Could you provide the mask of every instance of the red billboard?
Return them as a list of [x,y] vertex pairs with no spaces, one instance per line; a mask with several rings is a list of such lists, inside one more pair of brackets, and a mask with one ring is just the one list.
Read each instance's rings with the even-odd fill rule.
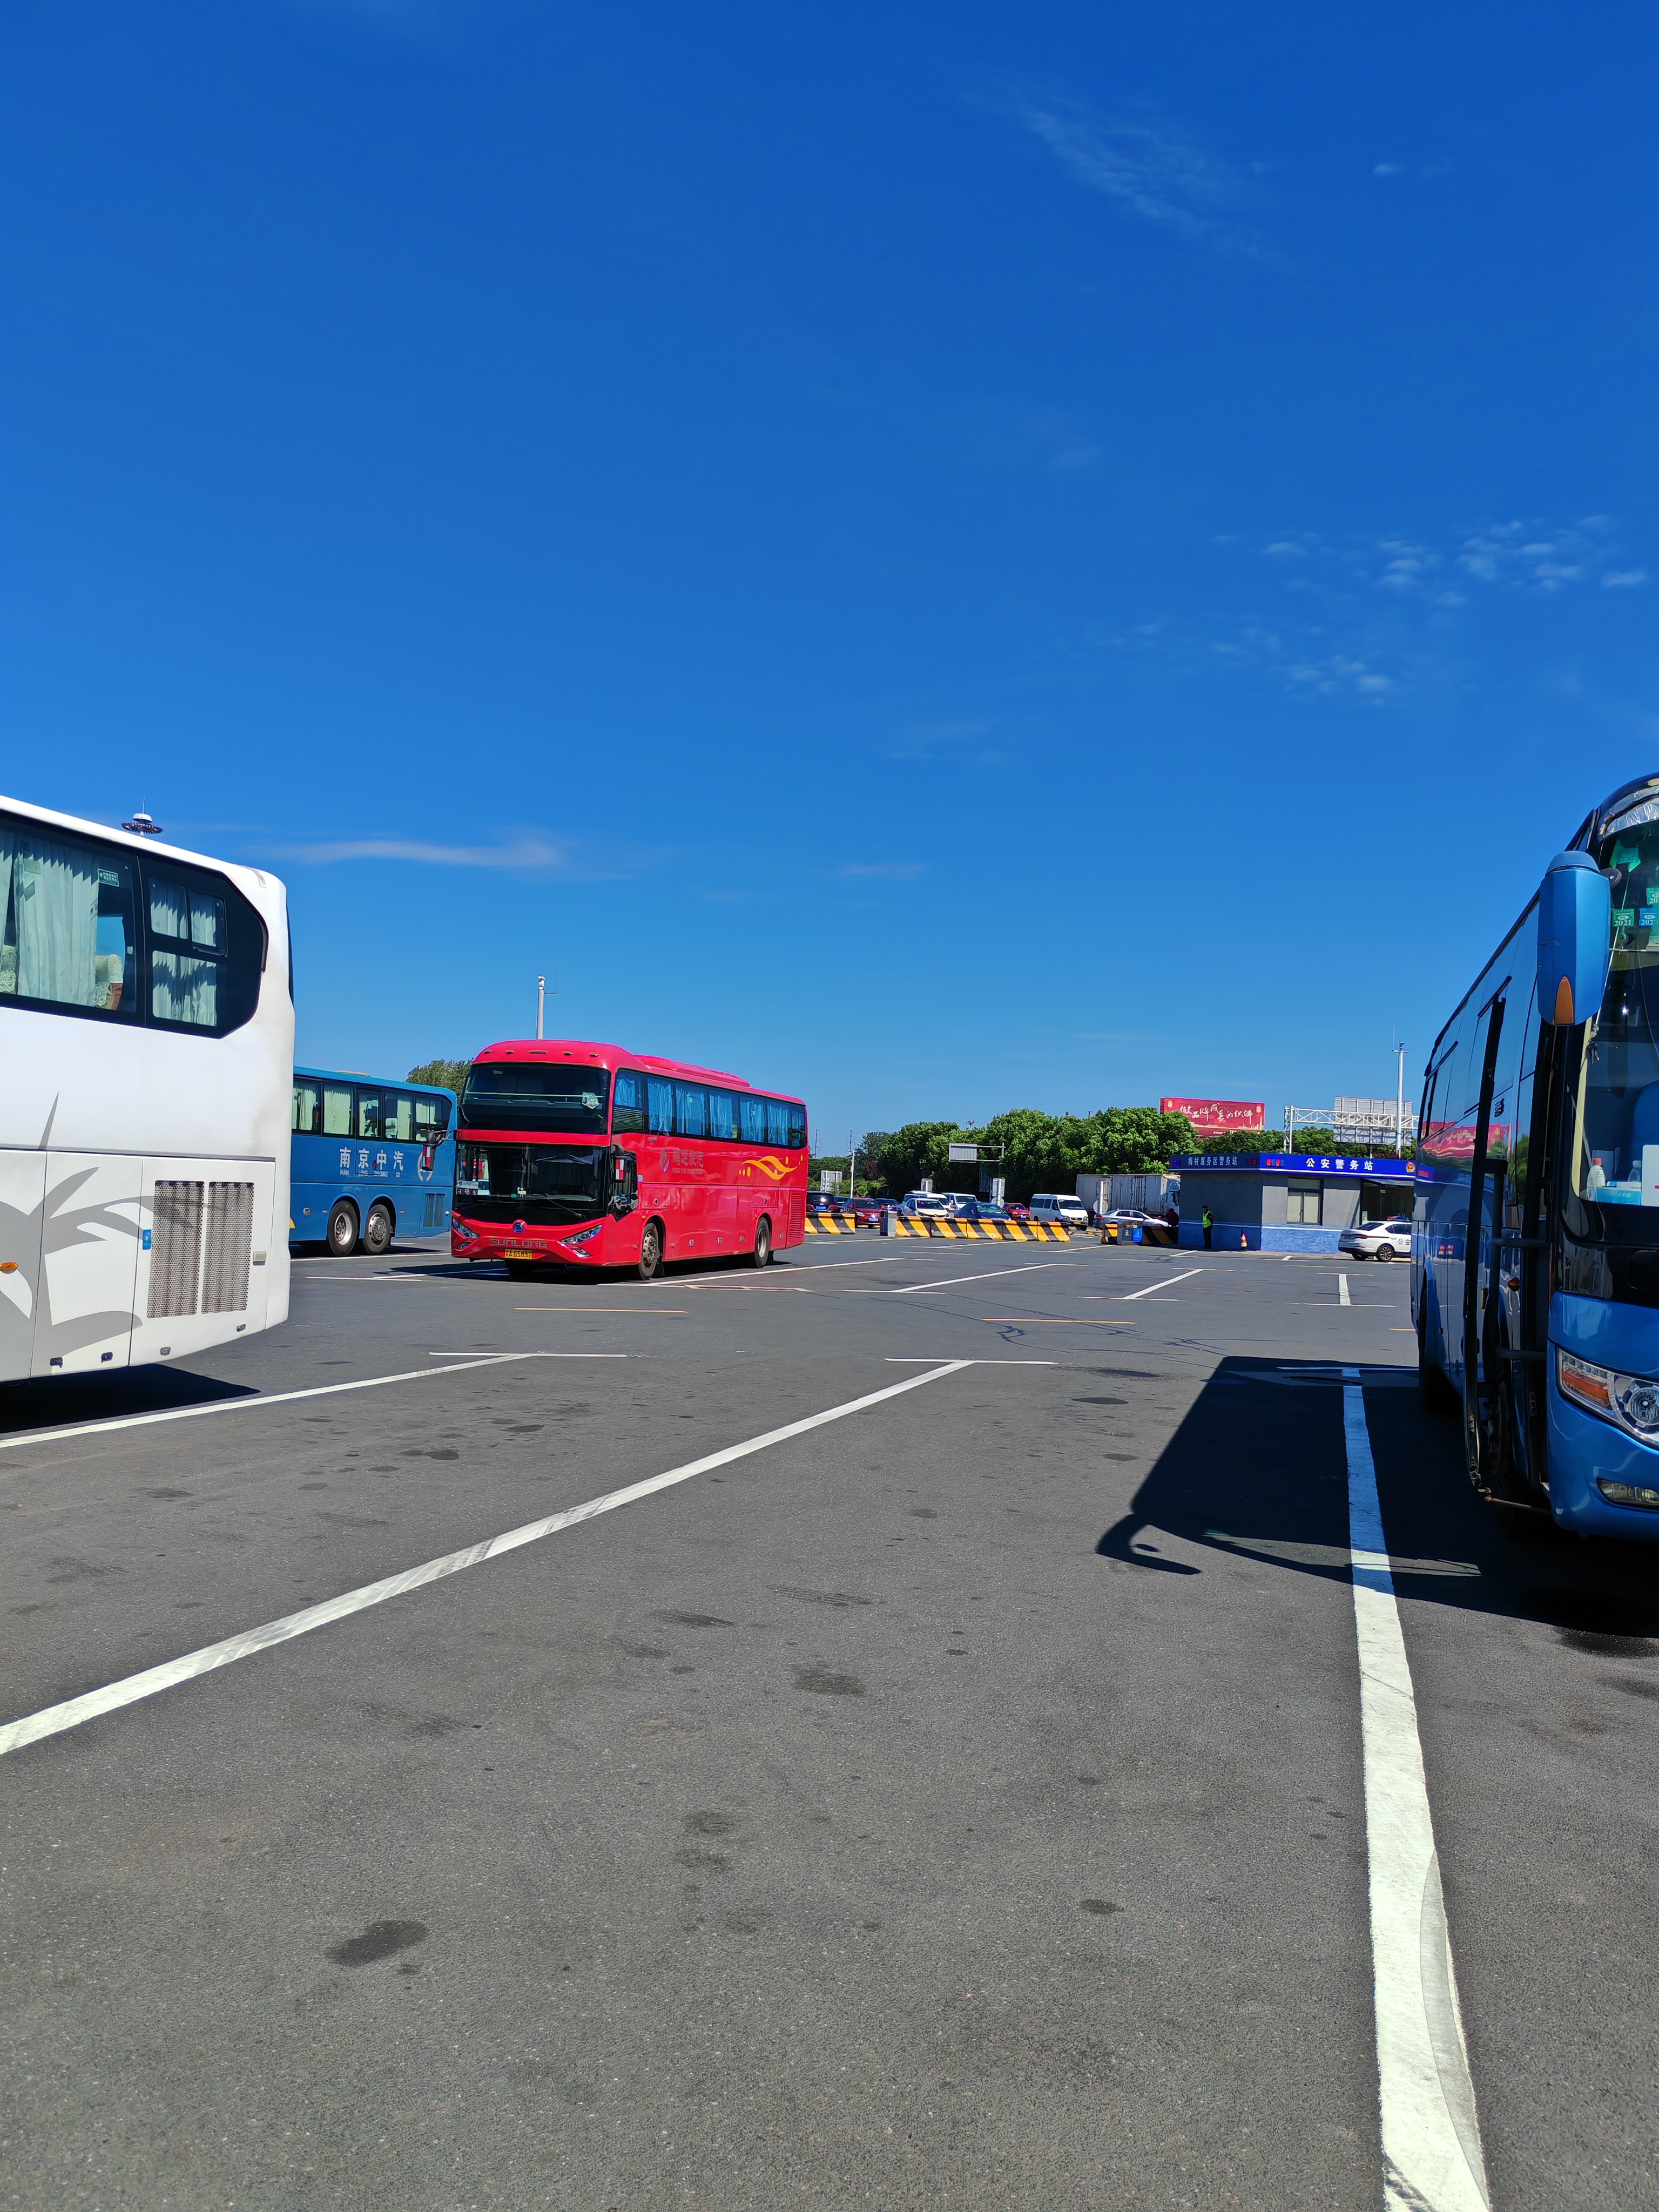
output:
[[1260,1131],[1265,1127],[1265,1103],[1227,1099],[1174,1097],[1164,1097],[1158,1101],[1160,1112],[1183,1114],[1199,1135],[1216,1134],[1240,1131]]

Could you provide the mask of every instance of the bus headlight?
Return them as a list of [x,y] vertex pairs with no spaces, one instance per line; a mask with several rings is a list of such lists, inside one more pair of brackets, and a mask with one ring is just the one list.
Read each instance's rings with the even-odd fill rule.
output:
[[1558,1381],[1563,1395],[1644,1442],[1659,1443],[1659,1381],[1620,1373],[1577,1358],[1558,1347]]

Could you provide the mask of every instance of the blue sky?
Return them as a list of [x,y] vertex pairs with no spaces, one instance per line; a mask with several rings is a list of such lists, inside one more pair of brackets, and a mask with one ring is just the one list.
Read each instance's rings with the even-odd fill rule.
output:
[[826,1148],[841,1131],[1028,1104],[1079,1110],[1183,1091],[1310,1103],[1393,1088],[1392,1036],[1422,1052],[1558,847],[1607,788],[1657,768],[1654,26],[1640,9],[1267,6],[564,6],[502,0],[243,0],[240,5],[13,3],[5,26],[0,787],[104,820],[145,802],[185,842],[279,870],[291,887],[304,1059],[390,1071],[532,1028],[537,972],[559,979],[550,1026],[702,1060],[805,1093]]

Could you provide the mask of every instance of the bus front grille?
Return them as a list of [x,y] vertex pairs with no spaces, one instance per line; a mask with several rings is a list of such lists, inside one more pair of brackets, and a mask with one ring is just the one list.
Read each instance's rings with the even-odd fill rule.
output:
[[200,1182],[159,1181],[155,1184],[153,1202],[155,1243],[149,1282],[148,1316],[151,1319],[191,1315],[197,1312],[204,1186]]
[[208,1228],[201,1302],[203,1313],[228,1313],[245,1310],[247,1304],[254,1185],[251,1182],[212,1182],[208,1187]]

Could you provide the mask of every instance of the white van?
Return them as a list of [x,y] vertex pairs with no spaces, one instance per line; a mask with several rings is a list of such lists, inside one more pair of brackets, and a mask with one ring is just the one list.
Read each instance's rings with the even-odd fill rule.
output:
[[1035,1221],[1055,1224],[1071,1228],[1088,1229],[1090,1223],[1088,1210],[1076,1196],[1065,1194],[1034,1194],[1030,1201],[1030,1218]]

